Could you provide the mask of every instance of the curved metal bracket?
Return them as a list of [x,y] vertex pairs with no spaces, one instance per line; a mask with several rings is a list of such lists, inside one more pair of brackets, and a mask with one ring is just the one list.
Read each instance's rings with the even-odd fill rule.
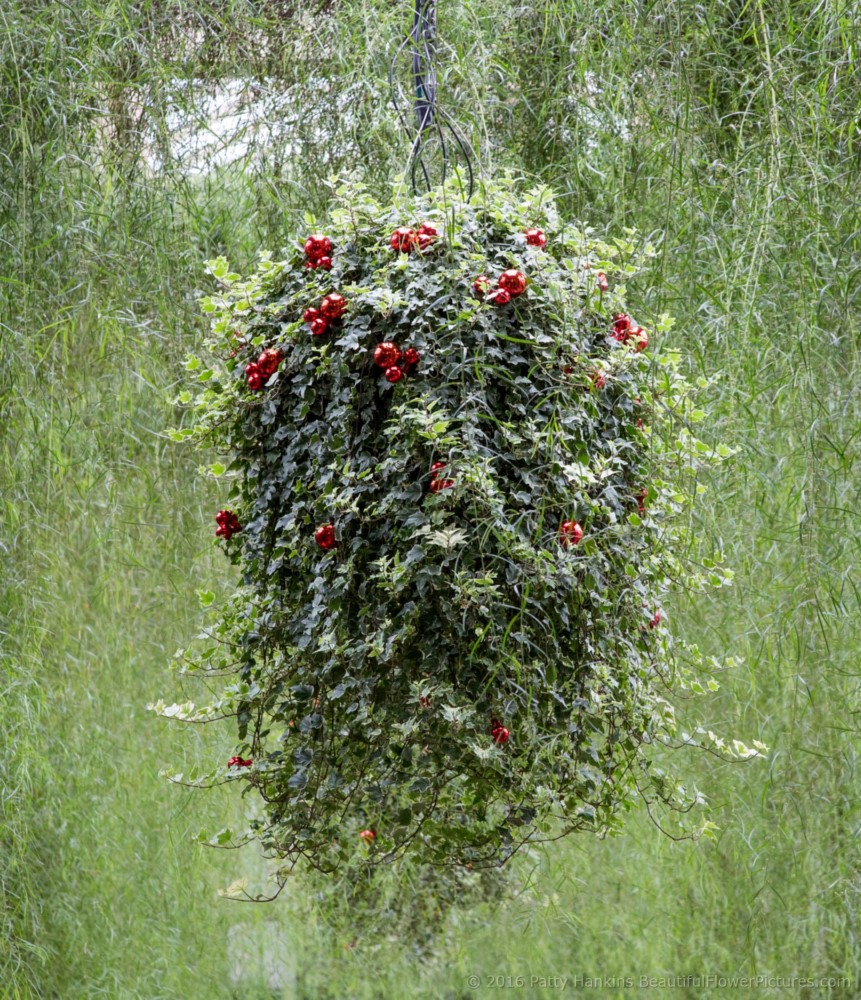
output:
[[[468,182],[467,198],[471,198],[474,188],[474,172],[475,152],[450,115],[437,103],[437,80],[434,62],[436,33],[436,0],[415,0],[412,29],[397,50],[391,64],[389,76],[392,102],[401,124],[410,138],[411,146],[407,167],[414,192],[418,192],[420,181],[428,191],[433,186],[435,176],[441,184],[448,178],[452,163],[462,163],[467,172]],[[397,76],[399,61],[409,48],[411,52],[412,74],[416,127],[411,126],[406,110],[408,102],[400,87]],[[434,172],[430,154],[434,146],[439,157],[439,170]]]

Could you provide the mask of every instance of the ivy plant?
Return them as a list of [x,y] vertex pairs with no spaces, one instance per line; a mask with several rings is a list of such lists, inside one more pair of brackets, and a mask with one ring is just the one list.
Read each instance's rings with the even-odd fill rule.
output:
[[195,721],[234,719],[237,755],[205,774],[174,778],[196,784],[230,780],[261,796],[262,808],[244,833],[290,867],[302,859],[323,872],[396,860],[477,868],[502,864],[522,846],[578,830],[611,831],[636,800],[684,811],[700,798],[674,776],[667,748],[695,745],[738,759],[763,751],[704,731],[679,732],[673,711],[683,693],[715,688],[718,663],[671,633],[662,603],[670,587],[723,586],[731,575],[716,559],[694,568],[684,559],[701,468],[731,453],[697,438],[697,389],[685,379],[679,352],[662,348],[668,315],[642,327],[626,307],[626,286],[656,251],[629,230],[607,239],[561,219],[546,188],[523,193],[512,179],[500,179],[466,202],[454,182],[419,198],[399,193],[382,206],[357,182],[335,187],[330,218],[316,221],[278,256],[264,252],[250,277],[233,273],[223,258],[208,263],[219,289],[202,303],[212,322],[204,352],[188,360],[187,424],[171,434],[219,453],[212,470],[225,487],[217,540],[239,572],[236,593],[212,606],[202,635],[177,657],[179,668],[221,686],[211,705],[153,705],[165,716]]

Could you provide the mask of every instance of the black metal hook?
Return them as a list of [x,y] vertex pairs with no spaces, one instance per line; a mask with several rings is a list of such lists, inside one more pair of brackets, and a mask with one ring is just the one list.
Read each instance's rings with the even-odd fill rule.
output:
[[[441,160],[440,180],[444,183],[449,173],[450,159],[463,162],[468,176],[468,200],[472,196],[474,189],[474,170],[475,152],[452,118],[437,102],[437,80],[434,62],[436,33],[436,0],[415,0],[412,29],[397,50],[391,64],[389,78],[392,102],[399,119],[411,142],[407,167],[414,192],[418,191],[420,180],[428,191],[433,185],[431,170],[425,160],[429,144],[435,140]],[[397,78],[398,62],[410,46],[416,127],[412,126],[405,111],[406,105]]]

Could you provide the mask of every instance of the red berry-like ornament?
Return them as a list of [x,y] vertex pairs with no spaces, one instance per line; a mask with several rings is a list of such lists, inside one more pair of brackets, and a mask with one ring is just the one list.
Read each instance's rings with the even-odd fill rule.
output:
[[311,333],[315,336],[322,336],[329,330],[329,324],[327,319],[322,316],[318,316],[311,322],[310,327]]
[[234,512],[227,510],[221,510],[214,516],[218,526],[215,533],[217,537],[222,537],[228,540],[235,534],[242,531],[242,526]]
[[404,376],[404,372],[399,366],[394,365],[389,367],[385,371],[385,377],[388,382],[395,383],[401,380]]
[[500,287],[493,292],[488,298],[489,301],[498,306],[503,306],[509,304],[511,300],[511,294],[507,289]]
[[605,376],[600,371],[594,371],[590,377],[595,388],[600,390],[604,388],[606,384]]
[[303,315],[303,320],[307,323],[311,323],[320,316],[319,310],[313,307],[309,307],[304,310]]
[[331,270],[332,266],[332,261],[331,257],[327,256],[323,256],[317,260],[316,266],[323,269],[327,270]]
[[529,228],[525,232],[526,241],[528,245],[540,248],[544,248],[547,242],[547,237],[541,229],[537,228]]
[[455,484],[453,479],[446,479],[432,478],[430,485],[430,491],[435,494],[440,492],[443,490],[453,488]]
[[250,767],[253,763],[253,759],[244,759],[239,756],[234,756],[229,759],[227,763],[227,767]]
[[660,610],[657,610],[654,616],[650,619],[649,623],[649,627],[653,629],[658,626],[661,620],[661,614]]
[[631,332],[630,338],[633,344],[635,352],[641,352],[647,348],[649,341],[646,331],[639,327],[635,327]]
[[366,844],[369,845],[375,841],[377,834],[373,828],[369,828],[361,831],[359,834],[360,839]]
[[421,354],[416,348],[407,348],[403,354],[403,362],[410,369],[415,367],[421,359]]
[[390,244],[392,248],[400,252],[408,253],[415,249],[418,245],[418,235],[414,229],[407,227],[400,227],[392,233],[390,240]]
[[373,354],[374,363],[379,367],[387,369],[401,361],[402,353],[395,343],[391,342],[382,342],[375,347]]
[[264,382],[264,378],[257,362],[250,362],[244,369],[248,386],[253,391],[257,391],[262,388]]
[[473,290],[477,298],[482,298],[490,292],[491,288],[491,284],[490,280],[487,276],[482,274],[475,279],[473,283]]
[[507,743],[510,737],[510,732],[507,728],[503,726],[499,720],[494,718],[491,723],[491,733],[493,741],[501,746]]
[[438,237],[438,230],[434,224],[425,222],[420,225],[417,231],[418,243],[419,249],[423,251],[429,248]]
[[284,355],[281,350],[274,348],[270,348],[263,351],[259,356],[257,362],[258,369],[264,379],[268,379],[277,369],[283,359]]
[[648,489],[644,487],[636,494],[638,505],[638,511],[641,516],[645,515],[646,511],[645,503],[648,493]]
[[447,467],[447,463],[442,461],[437,461],[432,464],[431,469],[431,473],[435,474]]
[[629,337],[633,325],[630,316],[624,313],[614,314],[613,321],[613,328],[612,337],[620,342],[626,342]]
[[513,297],[521,295],[526,289],[527,280],[524,274],[518,270],[514,269],[510,269],[503,272],[500,277],[498,282],[499,288],[506,290]]
[[564,521],[560,527],[560,541],[564,547],[568,547],[579,544],[583,537],[584,533],[582,528],[578,522],[574,521]]
[[601,293],[607,292],[609,285],[607,277],[603,272],[598,272],[596,276],[596,286]]
[[336,542],[335,530],[333,524],[326,524],[317,528],[314,534],[314,538],[318,546],[325,551],[328,551],[335,547]]
[[332,245],[328,237],[319,233],[315,233],[308,237],[304,245],[304,250],[309,259],[309,262],[317,263],[321,258],[331,255]]
[[342,316],[346,308],[346,301],[344,297],[338,293],[330,293],[323,298],[321,302],[320,309],[322,316],[329,320],[337,320]]
[[431,706],[430,697],[422,695],[424,696],[420,696],[419,703],[423,709],[427,709]]

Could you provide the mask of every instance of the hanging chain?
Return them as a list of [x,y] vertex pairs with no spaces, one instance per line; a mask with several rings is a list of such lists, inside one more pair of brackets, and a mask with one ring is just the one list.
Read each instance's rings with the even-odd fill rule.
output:
[[[475,153],[452,118],[437,102],[437,81],[434,61],[436,33],[436,0],[415,0],[412,30],[399,47],[392,61],[389,76],[392,102],[401,123],[410,138],[411,144],[407,167],[414,192],[422,185],[429,190],[433,185],[436,176],[441,183],[446,180],[454,164],[463,164],[467,174],[467,198],[471,198],[474,188],[474,169]],[[406,112],[407,102],[398,81],[398,68],[400,60],[409,48],[411,55],[416,125],[412,126]],[[435,155],[439,160],[439,170],[432,169]]]

